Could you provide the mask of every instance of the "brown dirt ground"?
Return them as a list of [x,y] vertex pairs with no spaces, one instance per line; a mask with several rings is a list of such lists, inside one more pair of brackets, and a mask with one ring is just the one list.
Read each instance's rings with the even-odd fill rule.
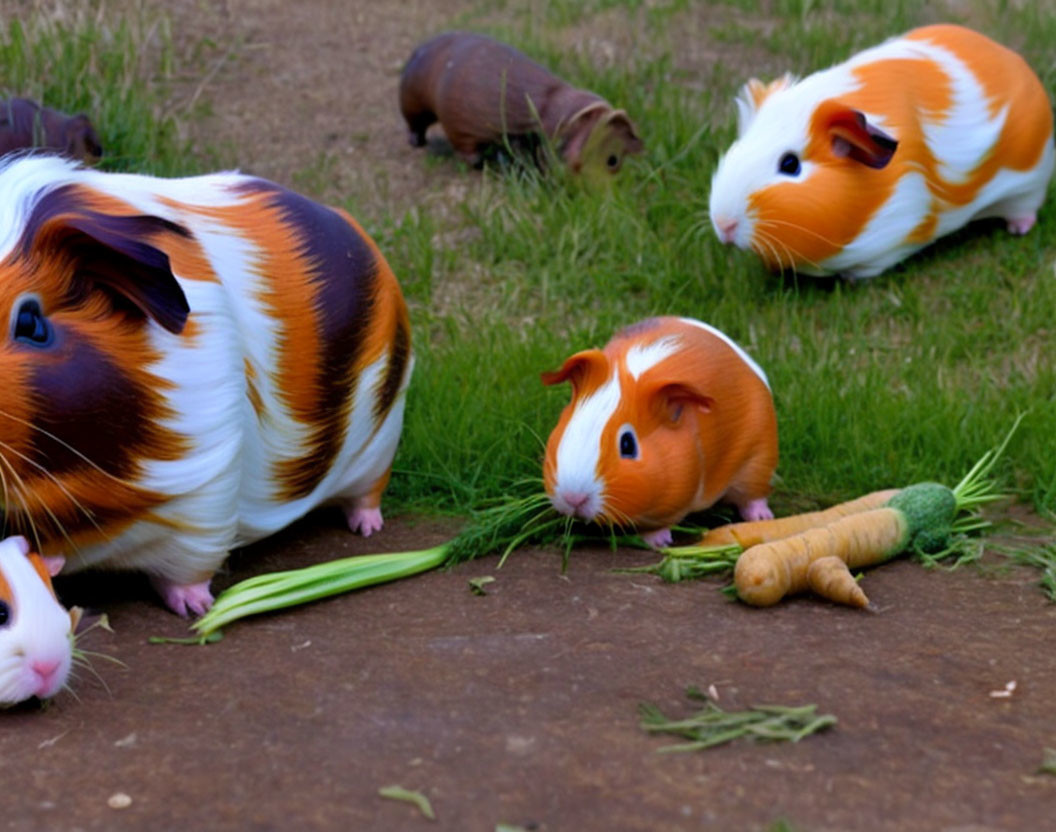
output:
[[[107,612],[114,631],[92,630],[81,644],[123,662],[93,661],[98,678],[86,673],[44,710],[31,703],[3,714],[4,827],[13,830],[210,829],[494,830],[499,822],[540,830],[763,830],[782,817],[804,832],[848,830],[932,830],[985,832],[1056,829],[1056,777],[1036,773],[1046,747],[1056,748],[1056,672],[1052,647],[1056,613],[1025,570],[930,572],[903,560],[868,574],[865,587],[880,610],[873,615],[801,598],[763,612],[726,601],[709,582],[673,586],[611,570],[651,559],[632,551],[576,550],[565,574],[553,552],[518,551],[500,571],[492,559],[231,626],[221,642],[201,648],[149,645],[148,635],[184,635],[183,623],[159,607],[137,577],[81,576],[58,583],[65,602]],[[190,134],[235,155],[241,168],[291,184],[318,162],[317,196],[353,188],[392,207],[450,195],[462,173],[424,162],[405,144],[393,94],[399,66],[414,44],[470,6],[453,0],[418,0],[402,3],[260,0],[152,2],[172,14],[178,44],[212,31],[219,47],[182,94],[207,98],[214,114],[187,127]],[[657,754],[664,741],[639,729],[636,706],[650,700],[673,714],[690,711],[681,691],[688,685],[715,686],[723,706],[814,703],[840,720],[835,729],[793,745],[731,745],[696,754]],[[217,589],[254,574],[363,552],[417,548],[443,540],[453,529],[437,522],[398,517],[369,542],[347,534],[335,513],[321,512],[233,558]],[[426,794],[437,812],[432,825],[407,804],[381,799],[377,789],[394,783]],[[467,577],[494,575],[484,598],[468,592]],[[126,809],[110,806],[119,793],[132,799]]]

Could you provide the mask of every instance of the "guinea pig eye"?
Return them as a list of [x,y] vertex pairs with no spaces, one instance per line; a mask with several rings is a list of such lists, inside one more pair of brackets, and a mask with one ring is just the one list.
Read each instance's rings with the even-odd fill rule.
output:
[[10,608],[6,601],[0,601],[0,627],[5,626],[8,624],[10,617]]
[[614,154],[607,157],[606,163],[607,167],[611,170],[615,170],[619,167],[620,163],[619,157]]
[[621,458],[630,459],[638,459],[638,444],[633,431],[629,429],[625,429],[620,433],[619,440],[619,450]]
[[800,158],[795,153],[787,152],[780,158],[778,169],[783,174],[791,176],[798,176],[801,170]]
[[12,337],[17,341],[43,347],[51,343],[52,337],[52,328],[43,313],[37,300],[33,299],[23,300],[15,317]]

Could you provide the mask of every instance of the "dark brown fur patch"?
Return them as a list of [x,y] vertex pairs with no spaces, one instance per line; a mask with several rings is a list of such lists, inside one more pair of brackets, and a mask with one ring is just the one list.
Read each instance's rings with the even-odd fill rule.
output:
[[376,425],[380,425],[392,408],[400,391],[401,385],[410,357],[410,335],[405,321],[398,320],[396,330],[385,373],[378,390],[373,414]]

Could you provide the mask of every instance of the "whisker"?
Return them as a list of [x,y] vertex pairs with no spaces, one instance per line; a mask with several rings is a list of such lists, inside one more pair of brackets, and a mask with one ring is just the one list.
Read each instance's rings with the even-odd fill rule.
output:
[[[12,491],[20,504],[26,505],[25,492],[22,481],[13,465],[7,457],[0,453],[0,471],[5,465],[13,478]],[[27,537],[32,536],[36,543],[36,551],[42,551],[41,539],[33,515],[27,510],[24,515],[29,528],[21,531],[25,533]],[[9,503],[5,505],[5,525],[9,514],[7,510]],[[4,450],[0,446],[0,451]]]
[[777,246],[777,241],[764,231],[757,229],[756,236],[761,244],[765,246],[770,259],[776,263],[779,270],[783,272],[785,267],[781,255],[780,251]]
[[[105,534],[93,517],[55,476],[41,466],[5,443],[0,442],[0,450],[9,450],[30,464],[38,468],[59,487],[75,507],[81,511],[92,524],[101,534]],[[69,544],[73,552],[80,552],[79,548],[72,539],[63,524],[49,506],[40,500],[39,504],[46,514],[50,517],[55,530],[61,534]],[[42,551],[42,543],[33,521],[33,515],[28,509],[28,503],[25,496],[26,492],[22,481],[22,495],[20,501],[26,508],[24,515],[34,529],[34,536],[37,542],[37,551]],[[8,466],[13,477],[19,478],[17,472],[5,456],[4,461]]]
[[[107,692],[107,694],[112,696],[112,692],[105,680],[99,673],[87,658],[84,650],[77,650],[78,655],[75,658],[75,663],[78,668],[82,668],[90,672]],[[102,654],[92,654],[95,655],[104,655]]]
[[765,259],[770,259],[776,262],[780,271],[784,271],[784,265],[775,244],[770,239],[765,232],[757,230],[756,236],[759,242],[766,250],[766,256],[761,252],[756,251]]
[[[80,503],[60,480],[43,466],[5,443],[0,442],[0,449],[9,450],[24,461],[37,469],[60,488],[64,494],[78,510],[80,510],[84,515],[101,534],[103,530],[96,521],[93,514]],[[48,510],[45,505],[45,510]]]
[[784,220],[779,220],[770,217],[756,220],[756,227],[762,224],[777,226],[786,226],[793,229],[813,236],[817,239],[838,250],[842,248],[841,245],[810,228]]
[[126,486],[127,482],[104,469],[78,449],[51,432],[29,421],[0,409],[0,415],[38,432],[65,448],[98,472],[117,483]]
[[789,256],[790,262],[790,268],[794,268],[796,261],[812,266],[820,271],[824,271],[818,262],[807,257],[794,247],[787,242],[765,232],[758,232],[765,235],[773,243],[781,246]]

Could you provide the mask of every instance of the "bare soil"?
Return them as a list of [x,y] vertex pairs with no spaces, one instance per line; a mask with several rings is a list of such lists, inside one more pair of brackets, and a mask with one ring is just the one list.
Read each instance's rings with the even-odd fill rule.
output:
[[[98,677],[84,673],[44,710],[33,702],[3,713],[4,827],[13,830],[212,829],[494,830],[500,822],[537,830],[765,830],[781,818],[804,832],[859,830],[1011,831],[1056,829],[1056,776],[1037,773],[1046,747],[1056,748],[1056,613],[1027,570],[933,572],[901,560],[869,573],[864,585],[879,611],[865,614],[804,597],[761,611],[725,600],[712,581],[673,585],[612,570],[652,560],[640,551],[574,551],[566,573],[554,551],[519,551],[499,570],[493,558],[230,626],[222,641],[201,648],[148,644],[149,635],[186,636],[185,625],[158,605],[141,578],[80,575],[58,582],[63,601],[107,613],[114,632],[93,630],[81,645],[122,662],[93,661]],[[175,38],[187,49],[211,32],[217,47],[181,94],[210,102],[212,114],[185,126],[194,139],[234,155],[241,168],[326,196],[348,190],[396,207],[447,194],[466,175],[454,166],[427,165],[407,144],[394,99],[399,67],[415,43],[470,7],[454,0],[414,0],[402,3],[260,0],[151,2],[173,16]],[[639,728],[637,706],[650,700],[674,715],[692,711],[683,690],[714,685],[723,707],[813,703],[839,720],[835,728],[794,745],[733,744],[694,754],[658,754],[666,741]],[[449,537],[453,526],[417,518],[391,518],[381,534],[366,541],[344,531],[339,514],[323,511],[233,557],[216,589],[251,575],[359,553],[422,548]],[[380,798],[377,789],[395,784],[424,793],[437,813],[431,824],[410,804]],[[484,597],[469,592],[469,577],[495,576]]]

